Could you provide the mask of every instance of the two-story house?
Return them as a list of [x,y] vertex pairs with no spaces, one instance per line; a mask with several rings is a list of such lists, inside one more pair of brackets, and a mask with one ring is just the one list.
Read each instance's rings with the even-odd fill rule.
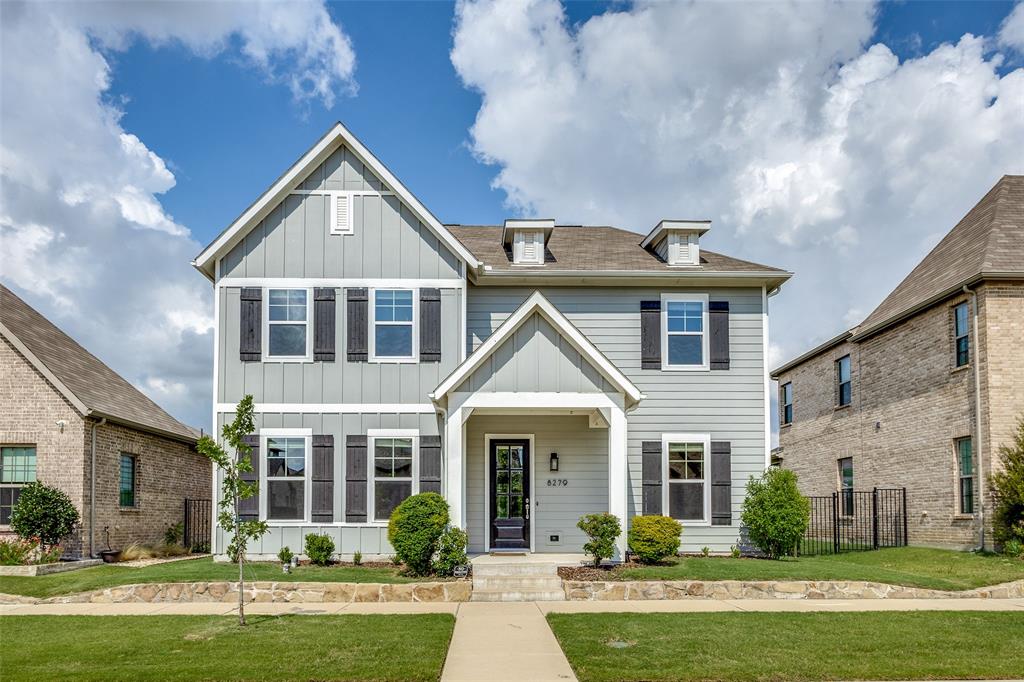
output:
[[967,548],[985,545],[982,529],[990,533],[991,494],[987,481],[997,463],[998,446],[1012,442],[1016,422],[1024,412],[1024,176],[1004,176],[962,219],[862,323],[772,371],[779,384],[780,464],[797,472],[803,492],[816,496],[843,490],[906,487],[909,543]]
[[[343,125],[338,123],[198,256],[193,265],[209,278],[216,291],[215,425],[219,429],[246,393],[255,397],[258,431],[250,436],[260,495],[247,503],[244,514],[268,521],[271,530],[252,552],[268,556],[284,545],[301,549],[306,532],[332,534],[340,554],[387,555],[386,524],[394,507],[411,494],[433,490],[446,496],[454,523],[468,531],[470,551],[580,552],[584,539],[576,523],[586,513],[610,511],[624,522],[639,514],[668,514],[683,521],[684,548],[726,551],[736,542],[745,482],[767,466],[769,435],[767,366],[768,300],[791,274],[704,250],[699,242],[710,226],[706,221],[662,221],[646,236],[614,228],[556,225],[554,220],[507,220],[503,226],[444,225]],[[217,531],[213,550],[224,553],[225,537]]]

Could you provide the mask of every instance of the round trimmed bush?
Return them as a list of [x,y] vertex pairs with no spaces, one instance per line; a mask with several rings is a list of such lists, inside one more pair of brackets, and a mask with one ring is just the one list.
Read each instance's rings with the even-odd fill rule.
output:
[[408,571],[414,575],[425,575],[430,572],[433,558],[437,550],[439,540],[449,523],[449,509],[447,503],[442,496],[436,493],[423,493],[407,498],[395,509],[390,518],[388,528],[388,540],[395,550],[397,558],[406,565]]
[[34,482],[22,488],[18,500],[12,512],[10,523],[12,530],[23,539],[37,539],[44,546],[56,545],[63,538],[71,533],[79,521],[79,513],[66,493],[56,488],[45,485],[39,482]]
[[312,533],[305,536],[305,553],[312,564],[320,566],[325,566],[329,564],[335,549],[335,545],[331,537],[325,534],[316,534]]
[[747,528],[750,540],[771,559],[794,554],[809,522],[810,508],[808,500],[800,494],[797,484],[797,476],[793,471],[771,467],[759,478],[751,477],[748,483],[746,498],[743,505],[742,522]]
[[669,517],[658,515],[638,516],[633,519],[628,535],[629,548],[639,561],[646,564],[652,564],[660,562],[669,557],[678,554],[681,540],[682,526],[679,522]]

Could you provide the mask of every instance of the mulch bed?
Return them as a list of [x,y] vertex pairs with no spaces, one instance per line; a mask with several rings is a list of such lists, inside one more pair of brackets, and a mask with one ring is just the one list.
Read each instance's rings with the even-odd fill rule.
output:
[[[607,566],[596,568],[592,566],[561,566],[557,569],[559,577],[564,580],[583,581],[608,581],[619,580],[618,576],[618,572],[615,567]],[[622,564],[627,567],[636,566],[640,564]]]

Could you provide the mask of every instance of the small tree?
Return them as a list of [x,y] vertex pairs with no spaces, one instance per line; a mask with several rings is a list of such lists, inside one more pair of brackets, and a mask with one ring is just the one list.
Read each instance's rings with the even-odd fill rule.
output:
[[12,511],[10,522],[12,530],[23,540],[39,541],[43,553],[59,544],[62,539],[72,532],[79,521],[79,513],[70,499],[62,490],[35,481],[22,488],[18,501]]
[[794,554],[809,522],[810,510],[809,501],[798,491],[796,474],[789,470],[771,467],[759,479],[751,476],[747,486],[747,494],[743,504],[742,523],[748,528],[750,540],[770,558],[778,558],[785,555]]
[[602,560],[614,556],[616,540],[622,532],[619,518],[609,513],[596,513],[582,516],[577,525],[591,540],[583,545],[584,552],[594,557],[594,566],[599,567]]
[[1024,543],[1024,416],[1018,422],[1013,443],[1000,446],[997,453],[1001,465],[1000,470],[989,476],[994,499],[993,524],[994,536],[997,542],[1003,545],[1014,542]]
[[239,624],[245,626],[244,603],[244,578],[243,569],[248,542],[259,538],[268,531],[267,522],[241,519],[239,509],[241,501],[257,495],[259,491],[258,482],[249,483],[243,479],[243,475],[254,471],[250,457],[253,449],[244,443],[244,438],[255,430],[253,400],[252,395],[247,395],[238,403],[234,420],[222,428],[222,438],[232,452],[237,453],[234,457],[209,436],[204,436],[197,442],[197,450],[212,460],[222,474],[221,496],[218,502],[218,523],[222,529],[230,533],[232,537],[227,553],[238,562]]

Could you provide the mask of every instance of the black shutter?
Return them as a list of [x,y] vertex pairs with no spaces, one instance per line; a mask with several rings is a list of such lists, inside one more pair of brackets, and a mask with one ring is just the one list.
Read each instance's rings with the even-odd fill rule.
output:
[[719,442],[711,441],[710,463],[711,485],[711,525],[731,525],[732,521],[731,476],[731,444],[727,442]]
[[258,288],[242,288],[240,298],[240,336],[239,343],[241,362],[261,362],[262,298],[262,290]]
[[335,362],[336,312],[336,294],[334,288],[315,288],[314,293],[314,360],[318,361]]
[[729,303],[725,301],[709,301],[710,370],[728,370],[730,366],[729,321]]
[[311,510],[311,520],[315,523],[330,523],[334,521],[333,499],[334,489],[334,435],[312,435],[312,459],[311,482],[312,489]]
[[640,301],[641,317],[641,368],[646,369],[661,369],[662,364],[661,355],[661,300]]
[[363,435],[348,435],[346,441],[345,514],[345,522],[366,522],[367,516],[367,437]]
[[662,443],[658,441],[642,441],[642,515],[662,515]]
[[351,288],[346,290],[347,308],[347,342],[346,349],[348,362],[368,362],[368,290],[364,288]]
[[420,292],[420,351],[419,356],[420,362],[440,362],[441,356],[441,305],[440,288],[422,288]]
[[420,492],[430,492],[441,493],[441,438],[437,436],[423,436],[419,438],[420,465],[419,470]]
[[[259,483],[260,473],[260,436],[254,435],[243,436],[243,443],[251,448],[250,457],[253,471],[242,473],[240,478],[247,483]],[[238,507],[238,513],[241,520],[246,521],[259,520],[259,494],[243,500],[239,500]]]

